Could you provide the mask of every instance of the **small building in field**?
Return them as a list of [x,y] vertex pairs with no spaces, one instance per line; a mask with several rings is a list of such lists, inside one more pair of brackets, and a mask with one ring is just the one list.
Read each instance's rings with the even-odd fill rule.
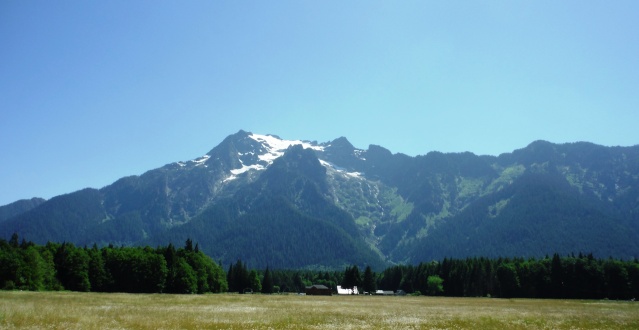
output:
[[345,288],[340,287],[342,286],[337,286],[337,293],[340,295],[354,295],[359,294],[357,286],[355,286],[351,289]]
[[332,295],[332,293],[331,289],[323,285],[311,285],[313,286],[306,287],[305,290],[306,295],[328,295],[328,296]]
[[394,295],[394,292],[392,291],[377,290],[375,293],[377,295]]

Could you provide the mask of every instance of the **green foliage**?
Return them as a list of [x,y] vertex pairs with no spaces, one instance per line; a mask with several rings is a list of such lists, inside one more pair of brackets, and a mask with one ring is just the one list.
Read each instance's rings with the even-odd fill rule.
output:
[[91,287],[88,274],[89,257],[85,250],[76,247],[72,244],[68,243],[63,243],[57,250],[54,259],[57,276],[63,287],[69,290],[76,291],[90,291]]
[[275,291],[274,285],[273,282],[273,278],[271,272],[268,267],[267,267],[264,273],[261,283],[262,284],[261,293],[268,294],[274,293]]
[[256,270],[251,270],[249,274],[249,278],[250,288],[251,288],[253,292],[261,292],[262,290],[262,285],[258,274]]
[[192,242],[188,238],[184,249],[177,252],[178,260],[184,259],[188,265],[192,268],[196,279],[196,290],[192,291],[197,293],[214,292],[220,292],[225,291],[225,286],[221,283],[224,278],[223,272],[220,266],[216,265],[212,260],[197,248],[195,249],[192,248]]
[[581,196],[557,173],[535,173],[531,171],[522,175],[510,185],[493,194],[483,197],[459,213],[436,226],[429,231],[428,237],[415,241],[410,261],[437,260],[446,256],[460,258],[474,255],[495,258],[501,256],[541,257],[555,253],[566,254],[576,251],[588,251],[607,256],[616,256],[626,259],[633,258],[639,249],[636,231],[617,219],[617,213],[598,208],[601,202],[593,202]]
[[165,286],[167,275],[167,266],[166,261],[161,254],[154,250],[149,248],[122,248],[107,249],[105,252],[105,267],[110,276],[112,283],[106,290],[118,292],[136,292],[145,293],[162,292]]
[[498,266],[497,271],[497,279],[499,286],[500,297],[515,297],[519,295],[520,283],[516,268],[515,268],[514,264],[508,263],[503,263]]
[[443,285],[443,279],[440,277],[436,275],[432,275],[427,277],[427,291],[426,291],[428,295],[435,296],[442,294],[444,292]]
[[0,240],[0,283],[3,290],[62,290],[108,292],[145,292],[196,293],[233,291],[242,293],[246,289],[264,293],[283,292],[303,292],[305,287],[314,284],[323,284],[335,291],[337,283],[348,289],[357,286],[370,293],[376,289],[396,291],[401,289],[410,294],[419,293],[431,295],[594,299],[630,299],[639,296],[639,260],[595,259],[592,254],[562,257],[558,254],[540,259],[508,258],[489,259],[485,258],[445,259],[440,262],[421,263],[417,265],[400,265],[387,268],[377,275],[367,266],[362,278],[357,265],[346,267],[344,271],[302,270],[265,270],[262,275],[239,260],[230,266],[227,274],[211,259],[196,248],[188,249],[189,244],[177,250],[171,245],[154,249],[149,247],[102,247],[81,248],[68,243],[49,243],[44,247],[28,242],[17,243],[17,236],[10,241]]
[[361,287],[362,281],[358,266],[354,265],[351,267],[347,267],[344,272],[344,276],[341,282],[341,287],[347,289],[352,289],[357,286],[357,287]]
[[[419,292],[434,295],[475,297],[479,296],[506,297],[580,299],[630,299],[637,296],[639,284],[639,260],[625,261],[613,259],[595,259],[591,254],[585,255],[562,257],[555,253],[552,258],[548,257],[540,259],[507,258],[489,259],[484,258],[446,259],[440,262],[422,263],[416,266],[409,265],[389,267],[377,279],[378,289],[395,291],[401,289],[408,293]],[[442,285],[443,291],[433,287]]]
[[104,291],[107,289],[107,285],[110,281],[102,255],[96,244],[91,249],[87,250],[89,258],[88,272],[89,278],[90,283],[92,283],[92,291]]
[[362,264],[368,263],[380,267],[382,263],[378,256],[363,242],[359,238],[355,224],[348,214],[322,200],[317,201],[318,208],[324,208],[316,217],[297,210],[294,204],[282,197],[266,197],[246,204],[252,204],[250,210],[243,210],[244,204],[228,201],[229,205],[220,205],[212,207],[188,223],[150,241],[149,244],[160,244],[167,241],[179,241],[191,236],[194,240],[210,242],[205,246],[201,247],[201,251],[226,265],[239,259],[254,267],[295,268],[318,266],[334,268],[344,265],[347,261]]
[[207,256],[196,249],[180,249],[176,251],[172,245],[155,249],[148,247],[104,247],[100,249],[95,245],[91,248],[80,248],[68,243],[59,244],[49,243],[45,246],[38,246],[29,242],[18,245],[16,236],[9,242],[0,239],[0,289],[43,290],[64,290],[78,291],[150,293],[162,292],[187,293],[224,292],[227,288],[224,271]]
[[397,219],[397,223],[403,221],[413,210],[414,204],[406,201],[399,195],[397,194],[396,189],[386,189],[382,191],[382,198],[387,201],[391,209],[390,214]]
[[172,293],[197,293],[197,278],[195,273],[192,267],[182,258],[178,258],[175,265],[175,276],[174,280],[173,285],[170,289]]
[[367,266],[365,269],[363,278],[362,283],[362,287],[363,291],[371,293],[375,292],[376,290],[375,275],[372,270],[370,266]]
[[228,287],[229,292],[234,292],[243,293],[248,289],[252,289],[251,277],[249,271],[246,266],[242,261],[238,259],[235,265],[231,264],[227,273],[227,277]]
[[[336,290],[336,286],[341,283],[343,276],[343,272],[337,271],[304,270],[269,270],[273,278],[272,279],[274,292],[304,292],[306,286],[317,284],[324,285],[333,290]],[[263,288],[265,280],[263,280],[262,282]]]

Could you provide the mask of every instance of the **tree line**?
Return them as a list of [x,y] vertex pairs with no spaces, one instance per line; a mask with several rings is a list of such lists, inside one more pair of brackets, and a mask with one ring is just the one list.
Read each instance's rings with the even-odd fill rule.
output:
[[389,267],[377,273],[367,265],[362,273],[357,265],[347,266],[343,271],[327,270],[248,270],[247,265],[239,261],[230,265],[227,276],[230,292],[244,292],[248,289],[253,292],[271,293],[282,292],[304,292],[305,287],[315,284],[322,284],[335,291],[338,285],[348,289],[357,286],[359,292],[374,293],[378,290],[397,292],[399,289],[408,294],[439,296],[474,297],[585,299],[630,299],[639,297],[639,260],[597,259],[592,254],[563,256],[556,254],[542,258],[502,258],[492,259],[479,257],[462,259],[446,259],[415,265],[398,265]]
[[229,265],[228,272],[200,250],[198,245],[187,239],[184,246],[176,249],[172,244],[155,248],[148,247],[77,247],[70,243],[48,243],[42,246],[24,240],[20,241],[15,233],[8,242],[0,238],[0,290],[61,290],[107,292],[154,293],[180,293],[259,292],[268,294],[282,292],[303,292],[306,287],[316,284],[324,285],[335,291],[338,285],[348,289],[357,286],[360,292],[393,291],[402,290],[408,294],[471,297],[503,297],[582,299],[630,299],[639,297],[639,260],[597,259],[592,254],[563,256],[556,254],[539,259],[509,258],[490,259],[486,258],[446,259],[415,265],[395,265],[376,273],[368,265],[362,273],[357,265],[348,266],[342,271],[329,269],[325,270],[260,270],[252,269],[240,260]]
[[440,262],[421,263],[415,266],[411,265],[394,266],[386,269],[376,277],[377,287],[387,290],[402,290],[408,293],[464,297],[503,297],[582,299],[630,299],[639,297],[639,260],[597,259],[592,254],[562,257],[555,253],[553,256],[539,259],[509,258],[490,259],[486,258],[446,259]]
[[190,293],[225,292],[228,288],[223,269],[210,258],[200,251],[198,245],[193,246],[193,242],[189,238],[183,248],[176,249],[171,243],[167,246],[154,248],[146,247],[115,247],[111,245],[99,249],[95,244],[91,247],[77,247],[71,243],[47,243],[43,247],[27,241],[18,242],[18,237],[15,233],[9,241],[0,240],[0,289],[11,290],[15,289],[36,291],[45,290],[60,290],[106,292],[153,293]]

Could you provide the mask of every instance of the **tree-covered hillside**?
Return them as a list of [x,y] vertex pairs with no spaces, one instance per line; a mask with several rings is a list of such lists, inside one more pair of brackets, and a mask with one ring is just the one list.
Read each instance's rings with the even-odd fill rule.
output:
[[326,176],[325,170],[311,151],[293,147],[286,155],[279,159],[256,180],[239,191],[236,197],[210,207],[186,225],[171,230],[149,241],[156,243],[167,241],[179,241],[188,237],[207,242],[205,251],[217,260],[230,261],[240,259],[255,267],[297,268],[302,267],[340,267],[348,263],[382,265],[380,258],[361,240],[355,223],[350,215],[332,203],[327,195]]
[[11,218],[28,211],[32,209],[46,201],[41,198],[33,198],[26,200],[20,200],[10,204],[4,206],[0,206],[0,222]]
[[5,218],[0,218],[0,237],[7,239],[14,233],[40,244],[50,241],[64,241],[78,245],[162,245],[179,242],[191,237],[203,243],[207,253],[225,264],[240,259],[255,267],[342,267],[349,264],[370,265],[378,269],[388,264],[421,262],[451,257],[542,257],[550,253],[587,253],[625,259],[639,257],[639,147],[606,147],[584,142],[564,144],[536,141],[524,148],[497,156],[478,156],[471,153],[449,153],[433,152],[413,157],[372,145],[367,149],[357,149],[344,137],[325,143],[281,139],[275,136],[240,131],[228,137],[205,155],[192,160],[172,163],[136,176],[125,177],[101,189],[86,189],[34,203],[21,203],[0,208]]

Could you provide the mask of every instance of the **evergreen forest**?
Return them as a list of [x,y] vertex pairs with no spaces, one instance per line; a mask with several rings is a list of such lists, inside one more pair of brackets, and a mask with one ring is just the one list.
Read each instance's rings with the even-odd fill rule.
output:
[[201,251],[197,243],[188,238],[183,247],[177,248],[172,245],[156,247],[116,247],[112,245],[101,247],[78,247],[70,243],[50,243],[39,245],[22,240],[15,233],[8,242],[0,238],[0,289],[41,291],[56,290],[107,292],[199,294],[229,292],[270,294],[303,292],[306,287],[317,284],[325,285],[335,291],[338,285],[347,288],[358,287],[360,292],[373,293],[379,290],[418,295],[470,297],[588,299],[633,299],[639,296],[639,260],[599,259],[590,254],[562,256],[556,254],[542,258],[486,258],[446,259],[415,265],[395,265],[376,273],[367,265],[362,273],[357,265],[347,266],[344,270],[274,269],[254,270],[240,260],[230,264],[227,271]]
[[0,240],[0,288],[7,290],[13,289],[39,291],[44,290],[59,290],[103,292],[154,293],[215,293],[227,291],[227,283],[223,269],[200,251],[198,245],[194,247],[191,240],[187,240],[184,247],[176,249],[172,244],[154,249],[149,247],[115,247],[111,245],[99,249],[95,244],[91,248],[77,247],[71,243],[48,243],[42,246],[23,240],[18,244],[18,235],[13,235],[9,241]]

